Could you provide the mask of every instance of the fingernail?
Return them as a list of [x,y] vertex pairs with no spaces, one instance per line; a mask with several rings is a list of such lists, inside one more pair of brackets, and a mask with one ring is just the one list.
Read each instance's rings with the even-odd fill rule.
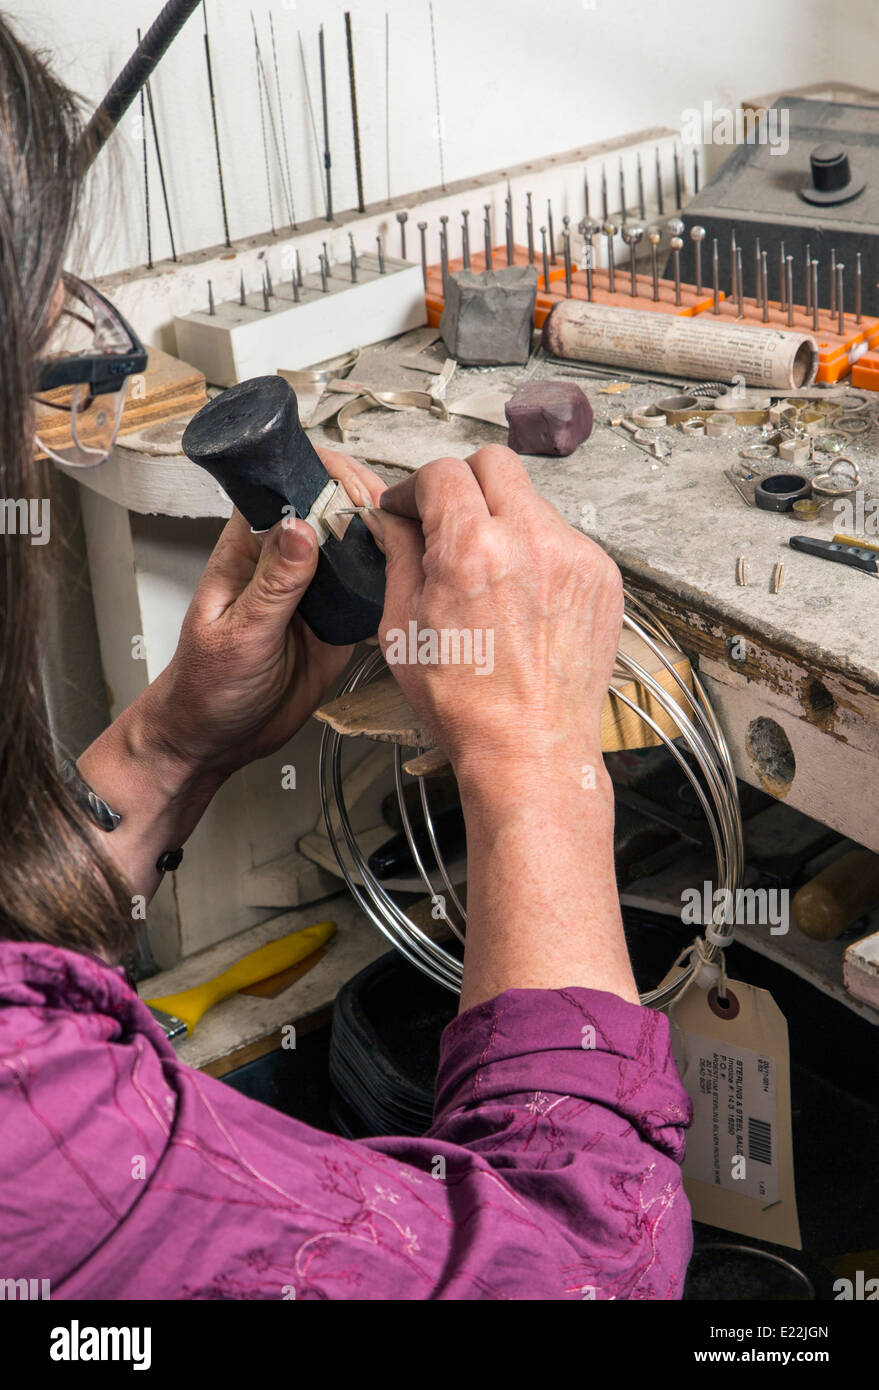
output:
[[283,558],[290,562],[301,563],[310,558],[316,539],[314,532],[308,524],[300,519],[288,516],[282,521],[279,537],[279,551]]
[[344,487],[353,505],[358,506],[364,505],[364,500],[362,491],[358,484],[352,480],[343,484]]

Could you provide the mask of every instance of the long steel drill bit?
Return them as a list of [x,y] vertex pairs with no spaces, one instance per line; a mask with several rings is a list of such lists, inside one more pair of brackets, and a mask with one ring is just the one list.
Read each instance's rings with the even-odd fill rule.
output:
[[806,242],[805,251],[805,265],[806,269],[805,280],[805,289],[804,306],[807,314],[811,312],[811,253],[810,244]]
[[259,104],[260,124],[264,159],[264,163],[271,228],[272,233],[276,233],[268,143],[264,100],[262,64],[260,59],[258,39],[253,13],[251,10],[251,17],[253,32]]
[[319,57],[321,90],[323,114],[324,144],[325,189],[326,203],[326,220],[332,223],[333,215],[331,171],[331,156],[329,138],[329,119],[326,74],[326,65],[324,31],[322,24],[319,29]]
[[385,15],[385,150],[386,168],[387,202],[391,203],[390,140],[390,49],[389,26],[389,15],[386,10]]
[[362,157],[361,150],[356,88],[356,83],[352,28],[350,11],[344,13],[348,64],[350,99],[357,194],[357,208],[360,213],[365,212],[363,189]]
[[526,228],[528,252],[529,264],[533,265],[535,260],[532,195],[529,191],[526,195]]
[[789,255],[786,259],[786,294],[787,322],[789,327],[793,327],[794,323],[793,280],[793,256]]
[[862,255],[859,251],[856,255],[855,284],[855,310],[856,322],[859,326],[862,321]]
[[216,160],[224,234],[224,243],[228,248],[231,244],[220,145],[217,116],[215,91],[213,79],[206,1],[202,0],[204,20],[204,45]]
[[[140,113],[142,140],[146,231],[147,245],[147,269],[153,269],[150,198],[149,181],[147,130],[145,112],[145,98],[144,87],[140,89]],[[141,43],[141,32],[138,28],[138,43]]]
[[280,72],[274,26],[272,12],[269,16],[271,42],[275,83],[278,108],[278,119],[281,131],[289,208],[292,228],[298,229],[297,225],[293,195],[293,185],[286,126],[280,79]]
[[646,209],[643,170],[641,154],[637,152],[637,180],[639,211],[639,216],[642,222],[646,220]]
[[736,278],[737,318],[744,319],[743,286],[742,261],[742,251],[741,247],[737,247],[736,252],[736,259],[737,263]]
[[675,195],[675,203],[676,209],[680,209],[682,205],[682,193],[681,184],[680,161],[677,146],[675,146],[673,152]]
[[321,171],[321,153],[308,76],[304,46],[301,33],[297,33],[304,88],[315,150],[318,169],[318,176],[324,190],[324,196],[326,196],[324,175]]
[[584,171],[584,217],[589,220],[590,214],[590,195],[588,175],[588,167]]
[[440,174],[440,183],[442,190],[446,189],[444,165],[444,136],[440,102],[437,48],[433,5],[432,0],[429,0],[429,15],[434,84],[436,123],[436,135],[438,147]]
[[836,313],[836,258],[837,254],[835,249],[831,249],[830,256],[830,272],[829,295],[829,312],[832,317]]
[[819,263],[817,259],[813,259],[811,263],[811,288],[812,324],[813,332],[817,333],[819,330],[819,306],[818,275]]
[[694,148],[693,155],[693,188],[694,196],[699,193],[699,169],[698,150]]
[[627,203],[625,177],[624,165],[622,157],[619,158],[619,183],[621,214],[621,221],[624,225],[627,221]]
[[556,255],[554,229],[551,200],[547,198],[547,225],[550,260],[551,264],[556,264]]
[[153,134],[157,165],[158,167],[173,262],[178,260],[173,231],[170,207],[161,152],[150,80],[146,80],[146,90],[147,100]]
[[602,220],[605,224],[608,220],[608,193],[606,171],[605,164],[601,165],[601,192],[602,214]]
[[660,148],[656,145],[655,150],[656,195],[657,207],[658,214],[662,216],[664,212],[662,174]]

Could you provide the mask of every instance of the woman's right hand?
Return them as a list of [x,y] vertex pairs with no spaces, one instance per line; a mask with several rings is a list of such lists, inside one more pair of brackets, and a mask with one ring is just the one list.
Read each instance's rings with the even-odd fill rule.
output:
[[[580,777],[584,761],[603,774],[599,719],[611,677],[621,625],[622,585],[618,568],[600,548],[577,531],[536,494],[519,457],[507,448],[489,445],[465,460],[437,459],[382,495],[380,512],[368,518],[387,555],[387,593],[379,636],[382,648],[404,693],[451,759],[460,782],[499,776],[504,765],[527,764],[534,774],[544,764]],[[414,621],[421,641],[426,630],[470,633],[476,660],[467,665],[448,660],[413,664],[408,633]]]

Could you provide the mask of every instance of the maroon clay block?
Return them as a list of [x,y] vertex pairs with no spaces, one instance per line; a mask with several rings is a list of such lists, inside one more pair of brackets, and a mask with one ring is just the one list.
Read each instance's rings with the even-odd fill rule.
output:
[[516,452],[530,455],[567,456],[589,437],[593,424],[592,407],[580,386],[573,382],[552,380],[530,382],[518,388],[504,407],[509,426],[508,446]]

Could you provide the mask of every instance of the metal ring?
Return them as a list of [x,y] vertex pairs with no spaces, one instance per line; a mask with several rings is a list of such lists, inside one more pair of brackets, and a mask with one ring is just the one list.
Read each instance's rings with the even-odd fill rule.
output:
[[703,416],[694,415],[685,420],[681,421],[678,426],[679,430],[685,435],[698,436],[704,436],[706,432],[706,418]]
[[746,446],[740,450],[740,457],[747,460],[756,461],[761,461],[771,459],[777,457],[778,453],[778,449],[776,445],[768,444],[755,443]]
[[716,412],[706,418],[706,432],[709,437],[716,438],[725,437],[732,434],[737,425],[736,416],[723,412]]
[[[627,591],[623,624],[636,634],[669,671],[680,694],[671,694],[631,656],[619,650],[616,665],[647,692],[680,731],[671,738],[646,711],[622,691],[612,686],[610,694],[639,716],[671,754],[690,781],[705,814],[717,862],[717,885],[725,890],[712,918],[721,943],[732,941],[732,905],[743,874],[742,824],[735,773],[725,739],[698,676],[692,671],[692,691],[657,644],[682,650],[661,621],[634,595]],[[364,914],[413,965],[453,993],[460,993],[463,969],[459,946],[457,953],[434,941],[406,914],[371,870],[360,848],[345,805],[341,766],[345,737],[325,725],[321,741],[319,767],[320,793],[327,833],[345,881]],[[404,831],[420,876],[441,916],[461,943],[466,916],[436,842],[425,779],[421,779],[421,798],[434,866],[418,848],[403,794],[403,748],[395,747],[395,776]],[[698,964],[691,959],[668,984],[643,993],[641,1003],[660,1008],[677,997],[692,981]],[[383,665],[380,651],[369,652],[345,683],[340,693],[350,693],[376,676]],[[718,958],[723,945],[705,944],[701,958],[710,962]],[[460,926],[446,912],[446,894],[461,918]],[[679,742],[690,752],[685,758]]]
[[866,433],[871,427],[871,422],[864,413],[853,414],[844,412],[834,418],[834,429],[838,428],[846,432],[850,435]]

